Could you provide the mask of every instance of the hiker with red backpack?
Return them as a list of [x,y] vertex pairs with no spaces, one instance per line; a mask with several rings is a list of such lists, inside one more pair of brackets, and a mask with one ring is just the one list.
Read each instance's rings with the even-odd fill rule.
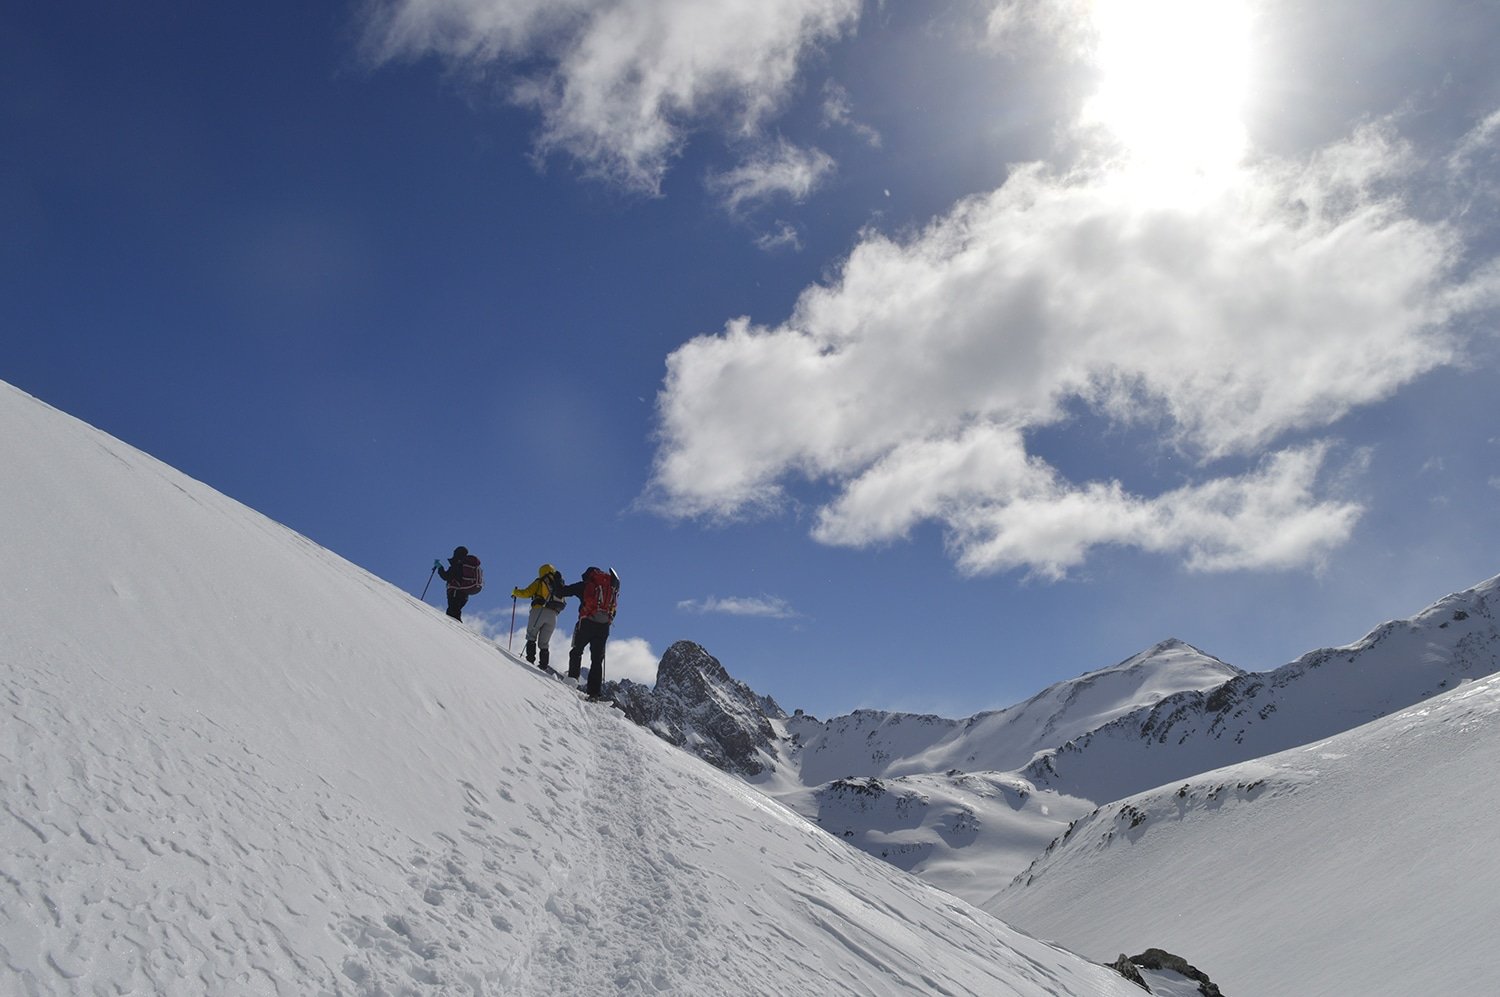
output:
[[[542,564],[538,570],[538,576],[527,588],[513,587],[513,598],[530,597],[531,603],[526,632],[525,655],[527,662],[537,664],[543,671],[551,671],[549,660],[549,644],[559,613],[567,604],[560,591],[565,585],[563,575],[552,564]],[[537,661],[538,646],[540,646],[540,661]]]
[[483,577],[479,559],[463,546],[459,546],[454,549],[448,568],[443,568],[439,560],[435,560],[434,567],[439,577],[447,583],[447,615],[461,621],[461,612],[470,596],[482,591]]
[[582,653],[585,646],[590,649],[591,669],[587,684],[587,692],[591,700],[600,698],[604,674],[605,646],[616,610],[620,581],[619,577],[612,568],[606,571],[593,566],[587,569],[579,582],[553,591],[557,597],[577,596],[580,600],[579,618],[574,630],[572,644],[569,654],[569,677],[575,680],[580,677]]

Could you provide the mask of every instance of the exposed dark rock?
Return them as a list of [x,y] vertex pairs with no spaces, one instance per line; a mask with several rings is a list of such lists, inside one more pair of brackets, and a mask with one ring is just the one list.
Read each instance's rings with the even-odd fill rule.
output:
[[1139,967],[1156,971],[1174,971],[1198,983],[1199,992],[1205,997],[1223,997],[1222,993],[1206,974],[1189,964],[1185,959],[1160,949],[1152,948],[1141,954],[1130,957],[1130,961]]
[[862,796],[878,799],[886,793],[886,788],[878,778],[850,778],[836,780],[820,790],[820,794],[838,797],[848,795]]
[[651,730],[669,742],[690,751],[719,768],[744,777],[754,777],[771,767],[776,735],[771,719],[783,719],[787,716],[772,698],[758,695],[746,685],[730,677],[718,660],[696,643],[682,639],[667,649],[659,663],[655,688],[627,681],[612,685],[612,697],[629,719]]
[[1126,955],[1122,953],[1113,964],[1105,964],[1131,982],[1135,983],[1148,993],[1152,992],[1134,962]]

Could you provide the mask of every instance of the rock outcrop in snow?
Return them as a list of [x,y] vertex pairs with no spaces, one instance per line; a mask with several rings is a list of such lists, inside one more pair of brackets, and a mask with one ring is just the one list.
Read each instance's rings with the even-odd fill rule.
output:
[[749,778],[774,769],[780,737],[772,722],[786,717],[772,698],[760,695],[730,676],[717,659],[696,643],[681,639],[670,646],[661,658],[654,688],[626,681],[612,687],[612,697],[630,719],[727,772]]
[[1181,957],[1158,948],[1151,948],[1140,954],[1128,958],[1122,954],[1115,967],[1124,973],[1120,963],[1127,963],[1136,969],[1135,981],[1150,993],[1166,993],[1166,986],[1172,986],[1174,991],[1180,992],[1180,983],[1185,983],[1203,997],[1224,997],[1219,987],[1204,973]]

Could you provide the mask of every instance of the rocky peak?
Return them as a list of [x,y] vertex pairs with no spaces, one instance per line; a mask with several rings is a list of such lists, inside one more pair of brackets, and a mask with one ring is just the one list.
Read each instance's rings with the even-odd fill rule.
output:
[[719,661],[698,643],[680,639],[669,647],[659,661],[655,688],[659,694],[697,700],[709,698],[718,688],[744,685],[732,679]]
[[631,720],[650,729],[668,741],[693,752],[723,770],[750,778],[774,767],[776,731],[771,721],[785,719],[786,713],[769,697],[758,695],[745,684],[732,678],[717,659],[694,641],[680,640],[669,647],[660,660],[654,689],[626,681],[615,687],[613,698]]

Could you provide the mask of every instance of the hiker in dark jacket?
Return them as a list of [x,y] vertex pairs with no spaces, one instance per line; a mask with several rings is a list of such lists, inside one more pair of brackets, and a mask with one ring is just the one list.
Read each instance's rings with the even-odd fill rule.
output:
[[457,620],[462,620],[461,613],[470,596],[480,591],[482,587],[482,573],[479,559],[468,552],[466,547],[458,546],[454,550],[448,569],[443,568],[439,560],[434,563],[437,573],[447,584],[447,615]]
[[585,646],[590,649],[591,669],[587,684],[587,693],[592,700],[600,698],[604,674],[605,646],[616,609],[620,580],[612,568],[606,571],[590,566],[579,582],[553,591],[558,597],[577,596],[580,600],[579,618],[574,630],[572,644],[569,654],[569,677],[576,680],[580,676],[582,653]]
[[[544,564],[539,567],[537,577],[527,588],[513,587],[513,598],[530,598],[531,602],[526,631],[525,657],[528,662],[537,664],[540,669],[549,671],[549,644],[559,614],[567,603],[559,593],[564,586],[564,578],[552,564]],[[540,661],[537,661],[538,646],[540,646]]]

